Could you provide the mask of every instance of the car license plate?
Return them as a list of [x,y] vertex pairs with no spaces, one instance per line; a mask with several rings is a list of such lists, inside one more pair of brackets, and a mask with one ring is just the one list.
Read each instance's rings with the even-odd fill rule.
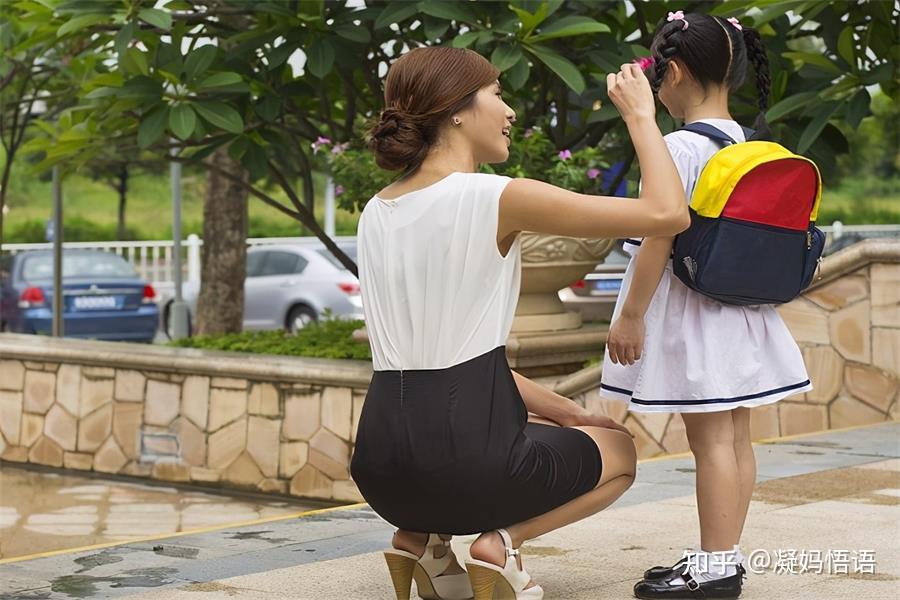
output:
[[618,279],[604,279],[594,281],[594,292],[616,292],[620,290],[622,281]]
[[91,310],[114,309],[117,307],[116,296],[78,296],[74,298],[74,308],[77,310]]

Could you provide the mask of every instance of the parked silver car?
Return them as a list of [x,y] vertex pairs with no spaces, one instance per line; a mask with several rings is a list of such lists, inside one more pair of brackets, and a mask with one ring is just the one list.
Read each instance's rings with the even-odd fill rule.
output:
[[[327,310],[334,318],[363,319],[362,304],[358,279],[341,264],[321,243],[303,243],[286,245],[266,245],[249,248],[247,254],[243,330],[267,330],[284,329],[293,333],[324,316]],[[189,308],[190,324],[194,324],[199,290],[196,284],[186,283],[183,289],[184,298]],[[171,336],[171,299],[163,306],[163,330]],[[342,250],[356,261],[356,244],[339,244]]]

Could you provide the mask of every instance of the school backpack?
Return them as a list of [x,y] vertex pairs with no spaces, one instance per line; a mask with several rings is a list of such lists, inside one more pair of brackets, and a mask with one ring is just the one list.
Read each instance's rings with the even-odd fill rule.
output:
[[[691,289],[726,304],[741,305],[779,304],[795,299],[811,282],[820,261],[826,237],[815,225],[821,197],[821,177],[815,162],[791,152],[779,144],[766,141],[750,141],[739,143],[713,125],[697,122],[680,128],[709,138],[723,146],[704,166],[692,193],[690,206],[691,226],[676,237],[673,250],[673,267],[675,275]],[[748,141],[754,131],[744,128]]]

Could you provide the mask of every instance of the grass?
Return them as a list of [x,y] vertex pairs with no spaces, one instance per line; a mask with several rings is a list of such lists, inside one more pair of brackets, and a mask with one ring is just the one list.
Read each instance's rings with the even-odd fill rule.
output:
[[[838,186],[826,187],[818,222],[823,226],[839,220],[846,224],[900,224],[900,183],[896,180],[877,180],[873,178],[851,177],[843,180]],[[112,187],[79,174],[68,176],[64,183],[64,201],[66,236],[69,240],[99,241],[116,239],[117,195]],[[10,243],[44,241],[45,222],[52,217],[51,185],[48,177],[36,178],[21,167],[14,169],[8,197],[9,211],[4,222],[4,240]],[[126,215],[127,239],[171,239],[171,198],[168,175],[164,174],[141,174],[131,178]],[[252,197],[249,201],[249,237],[274,237],[308,235],[298,223]],[[182,214],[184,235],[202,233],[202,208],[206,185],[205,175],[198,171],[185,171],[182,188]],[[359,214],[338,209],[336,213],[337,235],[355,235]],[[324,223],[324,202],[317,196],[315,213],[319,222]],[[324,190],[324,175],[316,174],[316,190]],[[280,190],[272,189],[271,195],[280,200],[286,199]]]
[[311,324],[294,335],[281,331],[264,331],[246,332],[216,336],[198,336],[169,342],[171,346],[277,355],[340,359],[372,360],[369,344],[355,342],[350,338],[353,332],[363,326],[363,321],[353,320],[331,319]]
[[[114,189],[101,181],[95,181],[81,174],[73,174],[64,179],[63,194],[66,238],[70,240],[98,241],[116,239],[118,196]],[[52,192],[50,178],[35,178],[21,168],[15,168],[9,185],[8,204],[9,210],[4,221],[4,241],[11,242],[43,242],[45,222],[52,218]],[[126,211],[127,239],[171,239],[171,194],[168,174],[140,174],[130,179]],[[248,201],[250,237],[281,237],[307,235],[299,223],[252,197]],[[203,203],[206,187],[206,177],[200,172],[186,171],[182,180],[182,229],[185,236],[191,233],[201,234]],[[358,215],[338,208],[335,217],[336,235],[355,235]],[[324,223],[324,202],[321,196],[315,198],[315,211],[318,222]],[[278,188],[267,192],[287,205],[286,196]],[[316,175],[316,190],[324,190],[324,176]]]

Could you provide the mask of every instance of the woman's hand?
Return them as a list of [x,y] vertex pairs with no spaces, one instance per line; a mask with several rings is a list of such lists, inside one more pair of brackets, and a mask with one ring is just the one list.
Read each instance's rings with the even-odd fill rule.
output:
[[613,363],[625,365],[632,365],[641,358],[644,346],[645,328],[643,318],[622,314],[612,324],[608,333],[607,346],[609,356]]
[[584,409],[575,414],[570,416],[563,425],[568,427],[583,426],[589,426],[606,428],[620,431],[634,438],[634,435],[625,427],[609,417],[592,413]]
[[619,73],[611,73],[607,75],[607,82],[608,94],[625,121],[634,118],[645,117],[652,120],[655,116],[655,101],[647,78],[637,64],[628,63],[622,65]]

